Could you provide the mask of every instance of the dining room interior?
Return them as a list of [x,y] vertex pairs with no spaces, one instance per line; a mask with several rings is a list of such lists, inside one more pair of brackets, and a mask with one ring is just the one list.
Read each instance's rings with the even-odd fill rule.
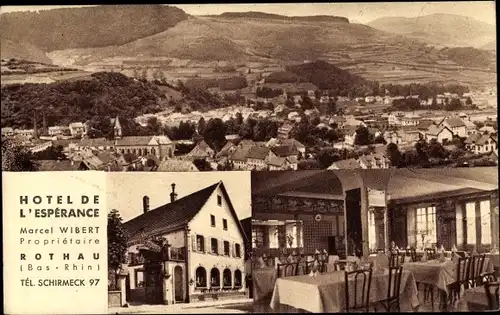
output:
[[496,168],[482,167],[476,168],[360,170],[259,172],[252,173],[252,249],[251,256],[252,272],[249,281],[254,301],[253,312],[265,313],[328,312],[401,312],[482,311],[498,309],[500,265],[499,250],[498,176]]

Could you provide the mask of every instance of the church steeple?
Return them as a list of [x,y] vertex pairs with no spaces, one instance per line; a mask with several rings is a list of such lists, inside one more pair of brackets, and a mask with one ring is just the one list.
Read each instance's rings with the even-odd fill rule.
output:
[[119,119],[118,115],[117,115],[114,121],[113,129],[114,131],[114,138],[116,139],[120,139],[122,136],[122,128]]

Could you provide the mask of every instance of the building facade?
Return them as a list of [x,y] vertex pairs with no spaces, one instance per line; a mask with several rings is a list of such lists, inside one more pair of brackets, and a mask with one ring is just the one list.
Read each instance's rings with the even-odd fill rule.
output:
[[[237,216],[223,183],[220,182],[177,200],[174,183],[172,185],[171,202],[152,210],[149,209],[149,197],[145,196],[143,200],[143,214],[125,223],[126,230],[132,236],[128,246],[129,261],[126,268],[128,272],[127,289],[128,301],[138,303],[161,304],[183,303],[197,301],[239,298],[245,295],[245,275],[244,264],[247,236]],[[151,244],[154,239],[162,241]],[[156,259],[150,259],[160,252]]]

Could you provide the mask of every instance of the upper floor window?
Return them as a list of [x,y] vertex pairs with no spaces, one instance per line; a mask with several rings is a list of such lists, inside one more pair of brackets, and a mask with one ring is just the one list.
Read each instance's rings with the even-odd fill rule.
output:
[[214,227],[216,226],[215,216],[213,215],[210,216],[211,226]]
[[204,252],[205,250],[205,244],[204,237],[201,235],[197,235],[196,237],[196,241],[197,251]]
[[230,243],[228,241],[224,241],[224,255],[226,256],[230,256]]
[[241,258],[241,249],[240,244],[235,244],[235,256],[239,258],[240,256]]
[[226,230],[228,229],[227,219],[223,219],[223,229]]
[[222,206],[222,197],[219,195],[217,195],[217,204],[220,206]]
[[218,254],[218,240],[214,238],[211,238],[211,253],[214,254]]

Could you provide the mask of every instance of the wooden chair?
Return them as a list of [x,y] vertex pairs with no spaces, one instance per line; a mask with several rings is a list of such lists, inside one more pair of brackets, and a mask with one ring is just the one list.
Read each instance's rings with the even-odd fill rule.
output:
[[492,311],[496,311],[500,310],[500,303],[499,298],[500,292],[500,284],[499,280],[494,282],[486,282],[484,285],[485,290],[488,302],[488,309]]
[[400,312],[400,291],[403,266],[398,266],[396,267],[389,267],[389,279],[388,288],[387,299],[376,303],[383,306],[388,313],[393,311]]
[[364,312],[369,312],[370,304],[369,300],[370,296],[370,291],[372,276],[372,269],[364,270],[366,269],[360,269],[355,271],[345,272],[345,312],[359,311]]
[[406,256],[410,257],[410,261],[413,262],[417,262],[418,260],[416,250],[415,248],[407,248],[405,253],[406,255]]
[[334,267],[336,271],[347,270],[347,265],[350,263],[346,260],[338,260],[334,262]]
[[451,285],[450,300],[452,304],[456,301],[460,299],[460,294],[462,286],[466,289],[468,289],[470,285],[470,275],[471,257],[459,257],[457,265],[457,281]]
[[432,260],[437,259],[437,253],[435,248],[425,248],[424,250],[427,255],[428,260]]
[[281,278],[286,277],[293,276],[297,275],[298,271],[298,263],[296,262],[294,263],[284,263],[278,264],[277,268],[278,272],[278,277]]
[[484,283],[489,282],[494,282],[498,281],[498,278],[496,272],[492,271],[494,272],[489,272],[483,273],[480,275],[480,279],[481,279],[480,285],[484,285]]
[[471,256],[470,271],[470,281],[471,287],[477,287],[475,286],[482,284],[481,275],[483,272],[485,257],[484,253],[483,255],[475,255]]
[[405,253],[403,252],[396,251],[395,253],[391,253],[389,262],[389,266],[392,267],[396,267],[401,266],[404,264],[405,260]]

